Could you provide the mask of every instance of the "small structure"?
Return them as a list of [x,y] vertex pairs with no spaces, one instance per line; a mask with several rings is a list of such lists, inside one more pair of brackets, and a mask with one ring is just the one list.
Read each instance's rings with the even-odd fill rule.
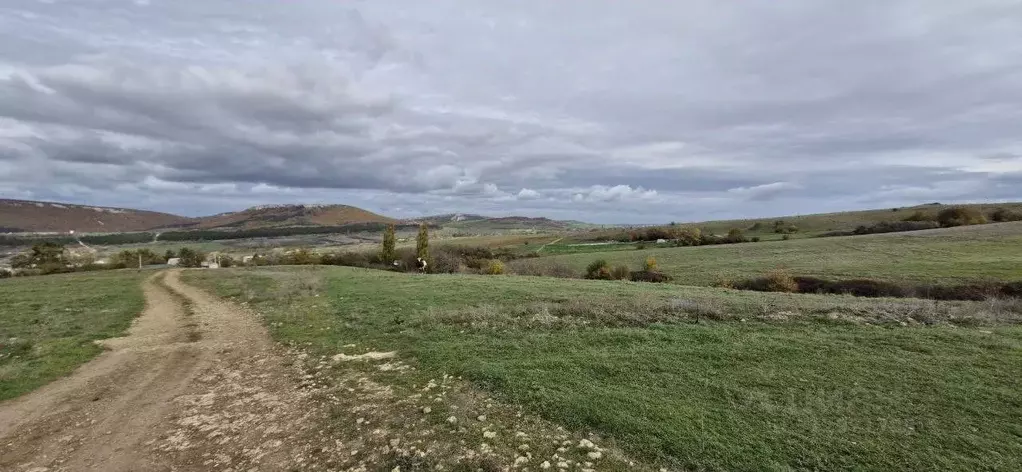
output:
[[665,239],[658,239],[656,242],[656,244],[666,244],[667,242],[667,240]]
[[167,265],[170,266],[179,266],[180,264],[180,258],[169,258],[167,261]]
[[242,263],[244,264],[248,264],[252,262],[254,258],[254,256],[252,255],[247,255],[242,257]]

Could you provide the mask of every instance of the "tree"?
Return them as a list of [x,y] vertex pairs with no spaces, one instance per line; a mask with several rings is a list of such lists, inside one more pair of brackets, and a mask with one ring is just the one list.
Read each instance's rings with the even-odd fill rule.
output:
[[31,258],[33,263],[37,264],[58,263],[62,261],[64,256],[65,247],[59,244],[50,242],[44,242],[34,245],[32,248]]
[[11,261],[11,266],[15,268],[27,268],[35,266],[62,264],[64,257],[65,246],[51,242],[43,242],[34,245],[29,252],[14,257]]
[[142,265],[160,264],[166,261],[149,249],[145,248],[133,251],[129,250],[125,250],[117,254],[114,258],[115,263],[120,263],[127,267],[134,267],[138,266],[140,258]]
[[165,253],[164,255],[164,259],[167,260],[177,257],[175,253],[172,249],[168,249]]
[[205,254],[186,247],[179,250],[178,255],[180,259],[180,266],[185,267],[201,267],[202,262],[205,260]]
[[423,223],[420,225],[416,243],[416,256],[421,259],[425,260],[429,260],[429,237],[427,225]]
[[394,225],[389,225],[384,231],[383,236],[382,247],[380,255],[381,262],[388,264],[396,260],[396,256],[395,243],[396,245],[395,229]]

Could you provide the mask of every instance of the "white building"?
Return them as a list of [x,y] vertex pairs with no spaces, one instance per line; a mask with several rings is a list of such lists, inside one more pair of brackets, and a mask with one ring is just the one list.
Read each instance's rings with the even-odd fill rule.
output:
[[169,258],[167,261],[167,265],[172,266],[179,266],[180,264],[180,258]]

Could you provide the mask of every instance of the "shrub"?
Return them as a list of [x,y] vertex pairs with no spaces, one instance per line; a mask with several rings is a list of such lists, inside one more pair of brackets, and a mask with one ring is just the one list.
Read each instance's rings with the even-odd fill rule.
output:
[[937,221],[937,217],[931,212],[920,210],[916,210],[914,213],[904,219],[904,221],[913,221],[917,222],[924,221]]
[[645,243],[643,242],[641,242],[637,244],[635,249],[638,250],[645,250],[647,247]]
[[766,291],[792,293],[797,292],[799,288],[798,284],[792,276],[786,271],[782,269],[775,269],[764,275],[764,280]]
[[328,255],[324,255],[322,258],[321,263],[325,264],[365,268],[370,266],[370,257],[364,253],[356,252],[345,252]]
[[644,271],[658,271],[658,265],[656,259],[652,256],[648,256],[644,262]]
[[619,265],[614,268],[611,272],[611,278],[615,280],[624,280],[629,278],[630,274],[630,270],[627,266]]
[[964,207],[955,207],[945,209],[938,213],[937,220],[942,227],[949,227],[982,224],[986,224],[987,220],[980,211],[974,208]]
[[779,220],[774,222],[774,232],[781,234],[788,234],[795,233],[799,231],[798,227],[793,224],[789,224],[783,220]]
[[760,242],[761,240],[761,238],[757,236],[750,238],[750,241],[755,243],[756,242]]
[[505,266],[503,262],[499,260],[495,259],[488,262],[486,269],[486,274],[491,275],[503,275],[505,272]]
[[731,289],[735,289],[735,284],[731,279],[725,276],[721,275],[717,275],[714,279],[711,284],[712,287]]
[[790,234],[783,234],[782,236],[782,240],[786,241],[791,239],[791,238]]
[[990,220],[996,222],[1004,222],[1017,221],[1022,220],[1022,214],[1017,213],[1002,207],[1000,207],[991,212],[990,216]]
[[592,279],[609,280],[611,277],[609,266],[606,260],[601,259],[593,262],[587,266],[585,278]]
[[448,251],[438,250],[434,255],[430,265],[426,266],[434,273],[461,273],[469,268],[463,263],[463,259],[455,253]]
[[727,242],[732,243],[737,243],[746,242],[747,240],[744,235],[741,229],[733,228],[729,230],[727,237]]
[[647,271],[639,271],[631,272],[629,275],[630,280],[637,282],[664,283],[673,280],[671,277],[664,273],[653,271]]

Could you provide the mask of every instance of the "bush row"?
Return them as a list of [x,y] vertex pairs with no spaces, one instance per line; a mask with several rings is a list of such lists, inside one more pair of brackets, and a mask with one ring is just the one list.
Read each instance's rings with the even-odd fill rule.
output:
[[1022,282],[982,281],[956,285],[943,285],[904,281],[896,282],[872,279],[829,280],[820,278],[803,276],[793,276],[782,270],[774,270],[760,277],[733,282],[720,281],[714,285],[743,290],[770,292],[850,295],[860,297],[917,298],[948,301],[952,300],[979,301],[994,298],[1022,298]]

